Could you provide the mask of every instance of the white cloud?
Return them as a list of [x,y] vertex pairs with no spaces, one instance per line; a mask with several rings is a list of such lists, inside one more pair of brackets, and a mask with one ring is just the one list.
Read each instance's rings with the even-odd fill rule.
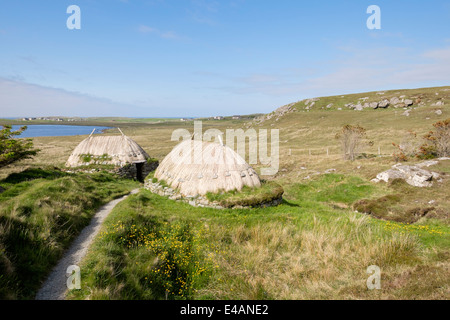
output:
[[151,33],[158,32],[158,30],[154,28],[146,26],[147,25],[141,25],[138,27],[138,31],[142,33]]
[[237,94],[258,94],[278,96],[286,96],[294,94],[305,97],[309,97],[366,91],[372,91],[396,88],[421,87],[450,84],[450,48],[441,48],[420,52],[415,51],[405,48],[392,47],[370,48],[345,47],[339,49],[343,54],[341,58],[322,62],[322,66],[326,66],[325,71],[319,67],[314,75],[308,74],[300,75],[298,71],[294,72],[287,71],[270,74],[252,74],[235,79],[231,84],[222,86],[217,89]]
[[192,0],[190,8],[186,9],[186,12],[191,19],[196,22],[202,24],[213,26],[217,25],[216,16],[218,14],[220,5],[218,1],[212,0]]
[[4,78],[0,78],[0,117],[30,116],[101,116],[112,115],[121,116],[133,113],[129,106],[116,103],[107,99],[91,96],[85,94],[31,84]]
[[433,59],[445,61],[450,62],[450,47],[445,48],[432,50],[430,50],[428,51],[423,54],[424,57]]
[[173,31],[162,31],[156,28],[151,27],[144,25],[140,25],[137,30],[141,33],[146,34],[153,34],[161,38],[166,39],[171,39],[176,40],[183,39],[183,37],[178,35]]

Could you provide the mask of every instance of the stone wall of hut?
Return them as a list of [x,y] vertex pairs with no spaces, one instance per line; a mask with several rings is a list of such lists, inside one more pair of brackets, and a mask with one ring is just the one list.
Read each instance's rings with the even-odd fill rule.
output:
[[[199,195],[194,197],[190,196],[185,196],[181,195],[178,191],[172,188],[161,185],[158,181],[154,182],[151,180],[145,180],[144,188],[154,193],[172,200],[180,202],[184,202],[194,207],[205,207],[217,209],[226,209],[217,202],[212,202],[208,200],[206,196],[201,196]],[[229,209],[242,209],[259,208],[272,207],[277,206],[281,204],[283,200],[282,195],[279,198],[266,202],[261,203],[255,206],[235,206]]]
[[[137,168],[135,164],[128,164],[126,165],[121,167],[117,169],[116,168],[116,173],[121,177],[123,178],[136,179],[137,173]],[[155,171],[159,164],[159,162],[157,161],[149,161],[143,164],[142,175],[143,179],[145,179],[151,172]]]

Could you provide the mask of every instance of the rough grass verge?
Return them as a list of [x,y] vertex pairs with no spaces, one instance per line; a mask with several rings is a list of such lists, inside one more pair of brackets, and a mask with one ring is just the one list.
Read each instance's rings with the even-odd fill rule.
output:
[[251,188],[246,186],[240,191],[235,190],[227,192],[211,193],[207,193],[206,198],[212,202],[218,202],[222,207],[229,208],[238,206],[247,207],[255,207],[269,203],[275,200],[281,199],[284,193],[283,187],[277,183],[272,181],[262,181],[262,184],[260,188]]
[[0,299],[32,299],[42,282],[74,238],[87,225],[97,209],[102,205],[113,199],[126,194],[135,187],[136,183],[126,180],[117,180],[111,175],[102,173],[90,175],[84,174],[69,174],[53,169],[32,169],[13,174],[0,182],[6,190],[0,196]]

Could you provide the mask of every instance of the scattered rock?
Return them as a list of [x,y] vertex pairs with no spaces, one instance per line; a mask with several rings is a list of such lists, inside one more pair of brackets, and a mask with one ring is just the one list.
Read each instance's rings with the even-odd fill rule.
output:
[[327,104],[326,108],[329,109],[333,107],[333,103],[332,103],[328,105]]
[[442,101],[438,101],[435,103],[431,105],[434,106],[443,106],[444,104],[444,102]]
[[392,99],[391,97],[390,104],[392,105],[396,105],[402,102],[401,101],[398,97],[393,97]]
[[377,102],[371,102],[370,104],[370,108],[377,109],[379,107],[379,103]]
[[386,99],[384,99],[384,100],[378,103],[378,108],[386,108],[390,105],[390,101]]
[[410,165],[396,164],[390,169],[377,175],[376,179],[371,180],[374,182],[378,182],[383,181],[388,182],[395,179],[403,179],[409,184],[416,187],[430,187],[433,185],[433,181],[439,179],[440,175],[437,173],[422,169],[422,167],[427,166],[427,167],[438,163],[425,162],[417,165],[409,166]]
[[323,173],[327,174],[331,174],[330,173],[338,171],[335,169],[328,169]]
[[413,105],[414,104],[413,100],[407,99],[405,100],[404,101],[405,105],[408,106],[408,107]]
[[310,105],[305,108],[306,109],[308,110],[314,107],[315,106],[315,102],[312,102]]
[[363,106],[360,104],[359,104],[355,106],[355,110],[358,111],[362,111],[363,110]]
[[293,106],[297,103],[292,103],[287,105],[286,105],[279,108],[273,112],[269,114],[265,115],[261,117],[256,118],[255,120],[257,123],[261,123],[267,120],[269,120],[275,117],[278,119],[286,114],[294,112],[296,110]]
[[[437,160],[430,160],[417,164],[416,163],[416,167],[422,168],[424,167],[428,167],[439,164],[439,159]],[[444,160],[446,159],[442,158],[440,158]]]
[[443,114],[442,110],[439,110],[435,111],[435,114],[439,116]]

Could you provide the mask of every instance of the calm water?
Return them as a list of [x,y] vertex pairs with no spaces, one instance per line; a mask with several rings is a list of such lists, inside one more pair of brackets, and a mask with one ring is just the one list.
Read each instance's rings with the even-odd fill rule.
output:
[[[89,135],[95,129],[95,134],[102,133],[102,130],[111,129],[111,127],[84,126],[58,125],[28,125],[26,131],[19,136],[21,138],[45,137],[50,136],[66,136],[85,135]],[[12,125],[14,131],[18,130],[22,126],[16,125]]]

